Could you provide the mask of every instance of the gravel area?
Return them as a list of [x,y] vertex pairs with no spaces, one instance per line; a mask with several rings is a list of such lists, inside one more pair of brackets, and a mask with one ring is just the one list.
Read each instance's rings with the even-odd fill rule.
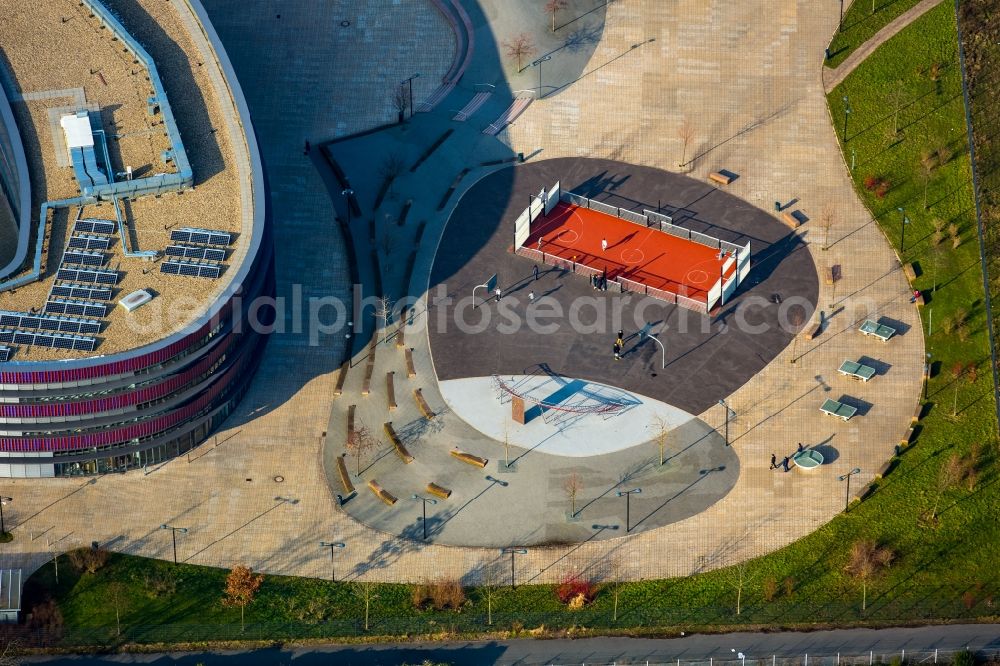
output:
[[[161,152],[170,147],[158,116],[148,116],[146,101],[152,92],[146,70],[135,63],[118,40],[74,0],[49,0],[37,3],[0,0],[0,45],[17,93],[29,97],[13,104],[31,169],[34,210],[44,201],[78,196],[79,190],[70,168],[60,166],[61,132],[53,132],[52,123],[63,109],[70,111],[76,103],[70,94],[39,97],[36,93],[82,89],[89,108],[100,107],[103,125],[110,138],[109,149],[115,171],[131,165],[137,177],[174,170],[161,161]],[[175,2],[159,0],[104,0],[106,4],[153,57],[175,115],[195,177],[195,190],[135,200],[121,206],[128,222],[130,249],[161,250],[168,244],[170,228],[189,226],[241,232],[240,189],[224,114],[206,71],[215,64],[192,43]],[[106,355],[155,341],[193,321],[223,291],[236,266],[228,265],[220,280],[162,275],[157,264],[123,255],[118,235],[106,266],[124,273],[115,293],[115,299],[142,287],[160,294],[152,303],[130,315],[117,308],[107,320],[96,353]],[[49,228],[44,280],[0,296],[0,309],[24,311],[43,306],[78,208],[56,212]],[[22,347],[13,360],[66,359],[68,352]],[[114,219],[112,204],[85,207],[83,217]],[[244,256],[239,246],[250,240],[239,236],[231,249],[236,258]]]

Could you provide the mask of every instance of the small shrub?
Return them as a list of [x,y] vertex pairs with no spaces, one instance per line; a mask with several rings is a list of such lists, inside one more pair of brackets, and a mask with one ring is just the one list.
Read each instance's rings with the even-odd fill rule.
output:
[[[555,591],[557,597],[561,603],[568,605],[572,603],[576,603],[578,607],[590,602],[596,597],[596,587],[592,582],[582,579],[575,575],[571,575],[563,580],[557,587]],[[579,599],[583,601],[573,601]]]
[[73,568],[79,573],[85,573],[94,574],[106,565],[110,557],[110,553],[106,550],[102,548],[96,548],[80,547],[72,550],[67,553],[68,558]]
[[769,576],[762,582],[762,591],[765,601],[772,602],[776,597],[778,590],[778,584],[776,580],[773,576]]

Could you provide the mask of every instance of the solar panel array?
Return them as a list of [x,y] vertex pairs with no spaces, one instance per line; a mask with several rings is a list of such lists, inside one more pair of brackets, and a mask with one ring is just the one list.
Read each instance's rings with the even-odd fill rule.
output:
[[26,332],[0,329],[0,342],[32,345],[42,347],[90,352],[94,350],[97,342],[95,338],[86,336],[62,335],[55,333],[46,333]]
[[106,259],[104,254],[97,252],[87,252],[80,250],[67,250],[63,256],[63,263],[77,264],[91,266],[100,266],[105,263]]
[[9,360],[13,352],[12,348],[4,346],[0,346],[0,362],[5,362]]
[[53,285],[50,296],[75,298],[87,300],[111,300],[113,291],[109,288],[68,283]]
[[71,248],[86,250],[107,250],[111,244],[112,238],[105,236],[94,236],[82,234],[71,236],[68,242],[68,247]]
[[101,326],[101,322],[93,320],[9,311],[0,311],[0,326],[10,326],[28,329],[36,329],[66,333],[99,333]]
[[82,301],[74,301],[59,299],[53,299],[46,302],[45,310],[46,314],[72,315],[96,318],[102,318],[106,317],[110,306],[105,303]]
[[115,271],[93,270],[70,268],[60,268],[57,272],[57,279],[63,281],[79,282],[115,285],[118,281],[118,273]]
[[221,274],[222,266],[217,264],[198,263],[198,262],[174,260],[161,262],[160,269],[161,273],[186,276],[209,278],[213,279],[218,278]]
[[171,231],[170,240],[177,242],[227,246],[232,243],[233,237],[230,233],[221,231],[192,228],[181,228]]
[[166,256],[173,257],[179,257],[189,259],[215,261],[223,261],[226,257],[226,250],[220,248],[204,247],[185,245],[167,245],[165,252]]
[[75,222],[74,229],[74,233],[84,233],[113,234],[115,230],[115,223],[110,221],[91,219],[82,219]]

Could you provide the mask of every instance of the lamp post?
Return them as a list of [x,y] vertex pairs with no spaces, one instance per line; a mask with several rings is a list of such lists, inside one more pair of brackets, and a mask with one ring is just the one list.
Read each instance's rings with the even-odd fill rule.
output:
[[726,447],[730,446],[729,437],[729,422],[731,413],[735,417],[735,411],[731,409],[729,405],[724,400],[720,399],[717,403],[725,408],[725,423],[724,438]]
[[408,84],[409,90],[409,99],[410,117],[412,118],[414,113],[413,102],[413,97],[412,82],[414,78],[419,78],[420,74],[417,73],[401,82],[400,87],[404,84]]
[[5,534],[6,532],[3,514],[3,506],[8,503],[12,502],[13,498],[8,496],[0,496],[0,535]]
[[844,119],[843,140],[846,144],[847,138],[848,124],[848,120],[851,110],[849,103],[849,99],[846,95],[842,98],[844,105],[844,110],[845,114]]
[[171,526],[166,524],[163,524],[159,527],[164,530],[171,529],[173,548],[173,560],[176,567],[178,562],[177,557],[177,548],[176,535],[178,531],[183,534],[188,532],[187,528]]
[[861,472],[860,468],[855,468],[846,474],[842,475],[838,477],[840,481],[847,481],[846,489],[845,506],[845,513],[849,510],[850,490],[850,480],[852,476],[860,473]]
[[515,581],[515,554],[527,554],[527,549],[521,548],[501,548],[500,551],[501,555],[507,554],[509,553],[511,557],[511,586],[512,590],[516,588]]
[[345,544],[341,542],[334,542],[320,541],[319,545],[322,548],[329,548],[331,557],[331,582],[336,582],[335,573],[335,550],[339,548],[341,549],[345,548]]
[[617,497],[626,496],[626,531],[627,533],[631,530],[630,517],[630,496],[633,494],[641,494],[641,488],[636,488],[626,491],[617,491]]
[[350,228],[351,220],[351,202],[350,198],[354,193],[353,189],[347,188],[342,191],[342,196],[344,196],[346,201],[347,209],[347,224]]
[[906,215],[903,207],[898,207],[897,209],[901,214],[901,227],[900,258],[905,252],[905,229],[906,225],[910,223],[909,219]]
[[428,503],[433,505],[437,504],[437,499],[425,498],[415,494],[411,496],[413,500],[418,500],[422,501],[423,515],[422,519],[423,527],[423,537],[425,541],[428,538],[427,529],[426,508]]
[[538,92],[538,97],[540,100],[543,96],[542,89],[542,63],[551,60],[552,56],[550,55],[546,55],[532,62],[531,67],[538,67],[538,77],[539,81]]

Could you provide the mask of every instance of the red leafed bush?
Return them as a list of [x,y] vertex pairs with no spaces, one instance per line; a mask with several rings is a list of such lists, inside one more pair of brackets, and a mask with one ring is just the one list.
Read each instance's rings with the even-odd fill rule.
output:
[[591,602],[596,597],[597,591],[597,587],[591,582],[580,578],[576,575],[571,575],[563,580],[557,587],[555,591],[557,597],[562,604],[579,606]]

